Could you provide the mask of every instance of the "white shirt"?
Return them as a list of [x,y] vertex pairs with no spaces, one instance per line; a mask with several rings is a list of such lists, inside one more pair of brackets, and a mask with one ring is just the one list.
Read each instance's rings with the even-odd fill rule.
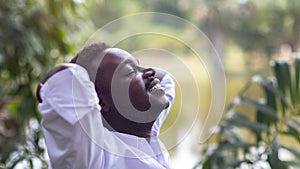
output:
[[[46,83],[41,86],[40,94],[43,102],[39,104],[39,108],[42,115],[42,124],[44,132],[48,154],[50,159],[49,168],[62,169],[109,169],[113,168],[120,169],[160,169],[171,168],[170,164],[170,160],[168,152],[158,138],[159,131],[169,111],[171,106],[164,110],[153,125],[151,141],[148,143],[145,138],[141,138],[137,136],[110,131],[103,126],[101,118],[100,107],[94,85],[89,79],[88,75],[85,69],[79,65],[71,64],[71,67],[57,73],[48,79]],[[174,82],[170,76],[166,75],[161,82],[161,86],[165,88],[166,94],[171,104],[174,102],[175,92]]]

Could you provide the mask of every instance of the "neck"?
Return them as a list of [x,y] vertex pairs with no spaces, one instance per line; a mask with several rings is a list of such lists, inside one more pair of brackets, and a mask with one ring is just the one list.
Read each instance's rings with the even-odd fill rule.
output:
[[150,138],[151,136],[152,127],[154,123],[155,122],[143,123],[136,123],[132,122],[128,124],[128,134],[130,134],[140,137],[146,138]]
[[154,120],[153,122],[143,123],[137,123],[129,120],[125,118],[117,112],[111,112],[103,114],[104,119],[103,120],[105,127],[112,131],[116,131],[122,133],[124,133],[137,136],[138,137],[142,137],[147,139],[150,140],[151,136],[152,127],[154,123]]

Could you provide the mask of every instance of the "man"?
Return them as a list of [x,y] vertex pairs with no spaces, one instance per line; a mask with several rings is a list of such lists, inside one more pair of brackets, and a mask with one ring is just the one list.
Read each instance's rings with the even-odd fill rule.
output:
[[158,139],[159,130],[166,117],[175,96],[174,84],[170,76],[160,69],[146,68],[141,67],[136,59],[127,52],[117,48],[110,48],[103,43],[95,43],[84,48],[70,63],[61,65],[55,68],[48,73],[38,89],[37,94],[40,102],[39,106],[43,119],[42,123],[44,130],[48,152],[50,159],[50,168],[90,168],[94,169],[103,168],[137,168],[150,169],[171,168],[168,154]]

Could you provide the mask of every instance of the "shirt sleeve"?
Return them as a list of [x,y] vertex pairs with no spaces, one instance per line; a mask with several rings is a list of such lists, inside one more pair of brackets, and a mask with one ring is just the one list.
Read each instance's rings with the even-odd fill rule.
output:
[[158,118],[155,122],[152,128],[152,136],[158,136],[160,131],[160,129],[166,118],[170,110],[172,105],[173,105],[175,98],[175,86],[174,82],[172,78],[169,74],[166,74],[163,78],[160,83],[161,87],[165,88],[166,96],[168,98],[169,102],[169,106],[161,112],[160,116]]
[[43,84],[40,92],[43,102],[39,104],[39,108],[42,115],[42,123],[46,140],[47,149],[51,164],[49,168],[92,168],[101,166],[104,159],[99,157],[103,156],[103,151],[97,142],[103,140],[104,134],[104,128],[102,124],[98,99],[93,84],[89,79],[88,75],[84,68],[74,64],[74,65],[57,73],[48,79],[45,84]]
[[50,78],[43,86],[41,95],[46,102],[52,106],[58,115],[69,123],[73,124],[77,122],[89,112],[94,109],[98,109],[100,113],[100,106],[98,106],[98,99],[93,83],[89,79],[88,75],[84,68],[76,65],[67,69],[57,73]]

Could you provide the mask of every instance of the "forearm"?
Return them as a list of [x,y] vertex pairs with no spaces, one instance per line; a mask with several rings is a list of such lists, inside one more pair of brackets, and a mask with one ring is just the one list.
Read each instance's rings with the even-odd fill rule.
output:
[[[54,68],[46,77],[46,79],[40,89],[40,94],[42,102],[39,104],[39,108],[42,115],[42,123],[44,130],[48,152],[53,168],[87,168],[93,164],[97,164],[101,162],[101,160],[95,160],[104,153],[97,145],[99,141],[99,146],[104,136],[104,129],[100,114],[100,108],[93,84],[89,79],[87,73],[84,69],[73,64],[68,67],[61,70],[61,68]],[[94,154],[94,156],[89,156],[90,154]],[[83,157],[89,157],[84,159]]]
[[50,77],[59,72],[69,67],[64,65],[60,65],[56,67],[49,71],[46,75],[40,82],[40,83],[37,88],[36,92],[36,96],[39,103],[43,102],[42,101],[40,94],[41,84],[44,84]]

